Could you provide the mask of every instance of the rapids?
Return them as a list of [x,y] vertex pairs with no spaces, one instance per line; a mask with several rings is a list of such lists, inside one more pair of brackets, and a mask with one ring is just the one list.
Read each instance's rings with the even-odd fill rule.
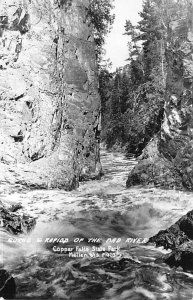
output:
[[15,278],[18,298],[82,299],[112,299],[193,299],[193,276],[178,270],[172,270],[166,265],[157,263],[156,259],[167,252],[144,243],[149,237],[173,224],[183,215],[193,208],[192,193],[173,190],[163,190],[152,186],[145,187],[141,186],[125,189],[125,183],[129,172],[136,164],[135,159],[126,159],[122,153],[115,153],[101,150],[101,160],[103,167],[104,175],[100,180],[83,182],[77,190],[69,192],[58,190],[21,190],[10,193],[7,189],[1,192],[1,200],[7,206],[18,203],[23,204],[20,213],[26,212],[37,219],[37,224],[35,228],[30,234],[21,236],[12,236],[2,229],[0,231],[2,246],[0,250],[0,266],[10,271]]

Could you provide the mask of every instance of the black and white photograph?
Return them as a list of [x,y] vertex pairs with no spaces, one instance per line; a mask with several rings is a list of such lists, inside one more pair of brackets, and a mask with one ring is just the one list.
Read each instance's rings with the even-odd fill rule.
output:
[[0,0],[0,300],[43,300],[193,300],[193,0]]

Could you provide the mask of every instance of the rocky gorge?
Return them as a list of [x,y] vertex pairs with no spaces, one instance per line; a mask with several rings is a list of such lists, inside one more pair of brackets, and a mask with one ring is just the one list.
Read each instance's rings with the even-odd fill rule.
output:
[[167,66],[166,73],[166,84],[163,121],[160,130],[157,135],[153,137],[139,158],[139,163],[129,175],[127,182],[128,187],[134,184],[153,184],[164,187],[171,188],[188,189],[193,190],[193,175],[192,170],[193,166],[192,153],[192,141],[193,95],[193,60],[192,56],[193,34],[193,14],[192,1],[188,1],[183,7],[178,17],[173,17],[168,25],[167,32],[167,43],[165,53]]
[[167,61],[167,80],[163,122],[159,131],[146,147],[138,160],[131,157],[127,159],[123,153],[108,151],[100,145],[100,98],[98,92],[98,82],[95,46],[91,20],[88,13],[90,0],[2,0],[0,4],[0,200],[0,237],[2,245],[0,252],[0,297],[7,299],[18,299],[113,300],[168,299],[191,300],[193,280],[193,246],[192,155],[192,82],[193,8],[190,0],[186,3],[180,15],[168,25],[166,57]]
[[88,14],[89,1],[47,1],[22,1],[3,0],[0,4],[0,83],[0,142],[1,146],[0,151],[1,168],[5,169],[4,173],[14,172],[18,182],[29,185],[36,185],[40,187],[60,187],[68,189],[77,187],[80,177],[99,176],[101,171],[99,153],[99,110],[100,106],[96,68],[95,46],[92,34],[92,26]]
[[[186,299],[190,300],[192,296],[192,270],[188,269],[184,261],[191,265],[191,260],[184,258],[188,254],[186,244],[191,242],[190,234],[192,223],[192,212],[183,217],[193,207],[192,198],[192,193],[174,190],[165,190],[153,187],[137,187],[125,188],[125,182],[128,175],[128,170],[132,170],[136,163],[135,159],[129,160],[119,153],[111,153],[101,150],[101,160],[105,175],[99,180],[82,182],[77,190],[67,191],[56,189],[34,189],[23,187],[16,188],[10,192],[10,186],[5,185],[0,197],[5,206],[1,211],[1,217],[4,221],[0,234],[3,245],[0,257],[0,296],[6,299],[46,299],[106,299],[118,299],[122,300],[131,299]],[[184,259],[174,255],[177,249]],[[77,238],[81,239],[80,243],[74,242]],[[10,231],[8,225],[15,225],[16,230],[10,226]],[[169,227],[176,222],[174,229]],[[175,264],[174,256],[179,258]],[[168,249],[163,251],[163,246]],[[184,251],[178,246],[184,247]],[[109,250],[115,248],[119,250]]]

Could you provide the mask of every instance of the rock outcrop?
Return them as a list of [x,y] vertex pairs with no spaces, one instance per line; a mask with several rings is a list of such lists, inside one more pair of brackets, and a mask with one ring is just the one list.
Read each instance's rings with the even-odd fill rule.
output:
[[26,214],[21,214],[13,212],[9,210],[2,205],[2,207],[0,204],[0,228],[2,228],[6,230],[8,232],[12,234],[19,234],[26,233],[32,230],[34,227],[36,223],[36,220],[28,215]]
[[80,178],[92,176],[92,178],[99,175],[101,170],[99,154],[99,133],[100,129],[99,110],[100,102],[98,94],[98,84],[96,70],[95,46],[92,31],[92,26],[88,13],[89,0],[5,0],[1,0],[0,5],[0,157],[1,165],[8,165],[7,171],[14,170],[17,174],[17,182],[21,181],[24,184],[45,187],[55,187],[68,189],[75,188],[78,184]]
[[166,249],[175,249],[184,243],[193,240],[193,211],[189,211],[186,215],[182,217],[173,225],[167,229],[166,230],[162,230],[157,234],[149,239],[149,242],[156,243],[156,246],[162,246]]
[[16,290],[15,280],[14,279],[6,270],[0,269],[0,297],[2,297],[4,299],[13,299],[15,298]]
[[193,242],[187,242],[189,243],[184,243],[179,247],[175,249],[172,253],[168,254],[164,257],[163,256],[163,261],[171,267],[175,267],[177,268],[179,267],[183,269],[184,271],[193,272]]
[[[150,142],[139,159],[139,163],[129,175],[127,182],[127,187],[138,184],[153,184],[157,186],[183,189],[181,188],[193,189],[193,21],[193,0],[184,3],[184,7],[181,11],[179,16],[170,22],[168,27],[167,38],[166,56],[167,64],[167,81],[165,97],[164,118],[159,134]],[[178,2],[182,5],[182,1]]]
[[173,251],[160,259],[167,264],[172,267],[182,267],[186,271],[193,271],[193,211],[189,211],[186,215],[182,217],[173,225],[166,230],[162,230],[157,234],[149,239],[149,242],[154,244],[159,247],[161,246],[166,249],[170,249]]

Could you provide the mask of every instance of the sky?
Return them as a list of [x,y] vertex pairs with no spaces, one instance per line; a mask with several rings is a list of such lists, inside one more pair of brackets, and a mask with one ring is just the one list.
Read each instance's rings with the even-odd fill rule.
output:
[[106,39],[105,49],[106,51],[105,59],[109,58],[112,63],[112,72],[118,67],[124,66],[128,62],[124,61],[128,58],[128,50],[127,46],[128,38],[127,36],[123,35],[125,22],[126,20],[130,20],[135,25],[140,19],[138,14],[142,9],[142,0],[115,0],[114,3],[115,8],[114,8],[113,12],[115,15],[115,19],[112,30]]

